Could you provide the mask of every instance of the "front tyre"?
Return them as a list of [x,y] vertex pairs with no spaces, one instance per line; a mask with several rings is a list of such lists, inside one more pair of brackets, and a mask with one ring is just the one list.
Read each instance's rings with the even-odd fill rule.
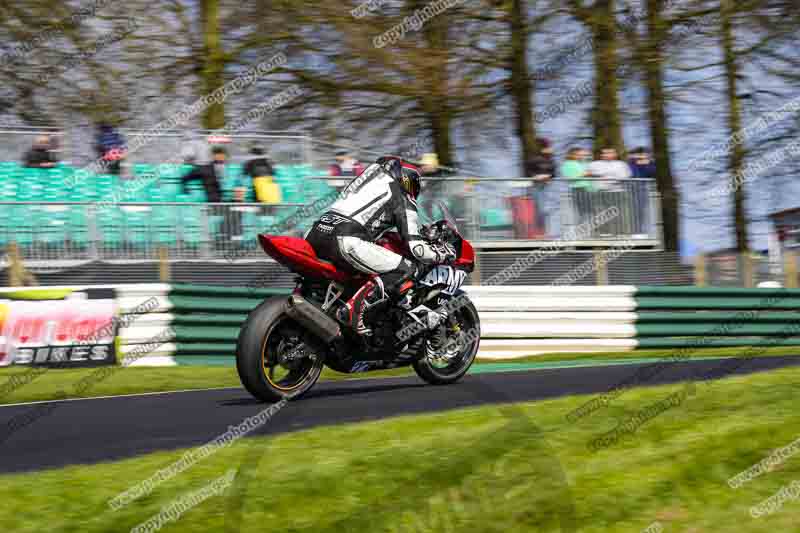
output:
[[300,326],[285,314],[286,296],[276,296],[265,301],[253,310],[242,327],[238,338],[236,354],[237,369],[241,382],[248,392],[261,401],[270,402],[286,399],[296,399],[310,389],[320,376],[323,366],[323,358],[317,355],[305,342],[306,334]]
[[418,376],[428,383],[437,385],[454,383],[461,379],[466,373],[474,362],[480,343],[480,321],[477,310],[474,305],[467,297],[465,293],[461,292],[455,298],[466,298],[466,303],[450,314],[443,328],[445,336],[440,342],[435,345],[436,349],[433,353],[427,353],[426,346],[423,346],[423,357],[413,363],[413,367]]

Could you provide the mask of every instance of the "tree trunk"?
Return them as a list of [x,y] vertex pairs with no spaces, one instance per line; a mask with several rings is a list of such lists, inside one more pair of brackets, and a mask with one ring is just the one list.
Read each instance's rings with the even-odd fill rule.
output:
[[[735,42],[733,31],[733,15],[735,11],[735,7],[730,0],[721,0],[721,33],[726,84],[726,95],[728,103],[728,128],[731,135],[737,133],[741,128],[741,109],[738,97],[738,87],[739,67],[736,59]],[[733,221],[736,238],[736,249],[740,252],[745,252],[749,249],[745,208],[746,196],[743,183],[737,183],[736,177],[742,169],[746,154],[742,143],[735,143],[732,148],[729,163],[733,192]]]
[[589,26],[592,32],[596,46],[594,57],[595,71],[595,100],[592,112],[592,119],[594,134],[594,149],[597,154],[602,148],[613,147],[622,155],[624,148],[619,107],[618,89],[617,30],[614,8],[614,0],[597,0],[592,9],[591,22]]
[[[224,68],[225,64],[224,55],[221,44],[221,38],[219,24],[219,0],[201,0],[200,6],[201,10],[201,19],[203,35],[203,57],[199,59],[202,66],[202,83],[204,94],[209,95],[224,85]],[[215,102],[203,111],[203,127],[207,129],[222,129],[225,125],[225,113],[224,102]]]
[[521,150],[521,175],[527,175],[527,163],[536,154],[536,134],[533,118],[533,88],[528,69],[528,49],[529,29],[527,15],[527,2],[523,0],[512,0],[510,16],[511,61],[510,76],[511,95],[515,112],[516,132],[520,142]]
[[444,12],[431,20],[423,27],[424,40],[428,46],[426,53],[432,57],[426,75],[429,89],[426,95],[422,96],[424,109],[427,115],[432,135],[433,145],[438,157],[440,165],[448,167],[454,167],[453,150],[451,132],[453,114],[448,97],[449,77],[448,66],[450,57],[448,39],[448,14]]
[[663,226],[664,248],[669,251],[679,251],[680,222],[679,213],[679,195],[671,171],[669,140],[669,131],[664,88],[664,65],[662,53],[668,34],[668,29],[662,18],[663,0],[647,0],[647,20],[648,32],[642,60],[648,99],[648,113],[650,125],[650,132],[654,158],[656,162],[656,182],[661,195],[661,211]]

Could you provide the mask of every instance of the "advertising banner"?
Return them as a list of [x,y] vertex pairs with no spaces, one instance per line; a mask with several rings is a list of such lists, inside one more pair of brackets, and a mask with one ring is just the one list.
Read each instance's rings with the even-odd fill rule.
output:
[[114,364],[116,359],[114,348],[117,323],[113,289],[88,289],[82,290],[60,289],[23,289],[0,291],[0,367],[12,364],[23,364],[71,366]]

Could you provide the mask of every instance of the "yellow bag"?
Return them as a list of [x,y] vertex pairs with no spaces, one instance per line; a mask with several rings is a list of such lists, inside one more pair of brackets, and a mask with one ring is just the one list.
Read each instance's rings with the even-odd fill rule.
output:
[[264,177],[258,177],[253,179],[256,197],[258,201],[262,203],[275,204],[281,203],[282,200],[280,188],[278,184],[274,183],[272,177],[266,176]]

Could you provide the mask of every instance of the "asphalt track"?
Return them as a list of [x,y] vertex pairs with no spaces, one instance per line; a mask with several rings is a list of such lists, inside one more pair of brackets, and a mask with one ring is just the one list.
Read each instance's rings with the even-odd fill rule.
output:
[[[203,445],[267,406],[257,402],[243,389],[226,389],[54,402],[0,407],[0,473],[20,472],[122,459],[156,451]],[[605,392],[628,379],[643,365],[602,366],[491,373],[470,375],[458,384],[444,387],[428,386],[415,377],[370,379],[320,383],[305,399],[290,403],[250,435],[271,435],[319,426],[378,419],[393,416],[446,410],[486,404],[537,400],[575,394],[593,394]],[[722,359],[673,363],[641,386],[761,371],[800,364],[800,357],[768,357],[748,359]],[[30,422],[21,427],[19,421],[23,419]]]

